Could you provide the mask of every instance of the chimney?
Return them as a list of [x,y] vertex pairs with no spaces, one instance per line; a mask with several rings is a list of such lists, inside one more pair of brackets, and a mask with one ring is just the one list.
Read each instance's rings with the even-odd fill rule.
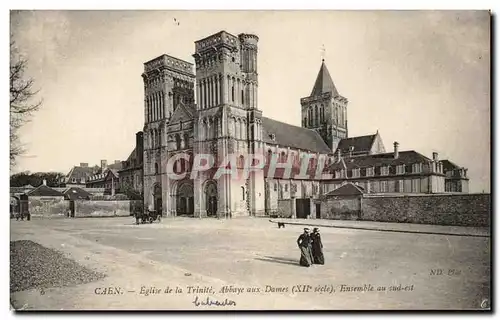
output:
[[104,170],[107,166],[107,160],[101,160],[101,169]]
[[46,179],[43,179],[43,182],[42,182],[45,187],[47,184],[47,183]]
[[398,159],[399,157],[399,144],[396,140],[394,143],[394,159]]
[[440,160],[439,159],[438,156],[438,153],[437,152],[433,152],[432,157],[433,155],[433,160],[436,161]]
[[121,160],[114,160],[114,164],[120,164],[121,162]]
[[80,167],[88,167],[88,163],[80,163]]
[[341,160],[341,150],[340,149],[341,148],[337,149],[337,162],[340,162]]
[[352,157],[352,154],[354,150],[354,146],[350,146],[349,149],[349,157]]

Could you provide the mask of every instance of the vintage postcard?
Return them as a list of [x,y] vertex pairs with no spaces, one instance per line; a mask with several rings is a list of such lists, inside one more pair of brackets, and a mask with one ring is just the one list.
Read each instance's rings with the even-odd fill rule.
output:
[[491,304],[490,83],[491,13],[487,11],[21,11],[10,12],[10,303],[15,312],[49,310],[464,310],[491,311]]

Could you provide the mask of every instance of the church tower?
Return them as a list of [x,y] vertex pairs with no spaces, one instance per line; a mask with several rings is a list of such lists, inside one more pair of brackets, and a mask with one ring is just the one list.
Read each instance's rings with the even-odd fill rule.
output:
[[347,116],[347,108],[348,100],[339,94],[334,84],[323,58],[320,69],[310,96],[301,99],[302,122],[302,126],[317,131],[322,137],[325,142],[334,153],[340,140],[348,137]]
[[[193,145],[195,154],[213,154],[217,166],[231,155],[246,155],[262,149],[262,112],[258,109],[257,98],[258,85],[257,56],[258,37],[250,34],[241,34],[237,37],[225,31],[222,31],[203,39],[195,42],[196,86],[197,114]],[[199,178],[195,182],[195,215],[216,215],[222,218],[237,216],[254,215],[264,212],[264,180],[252,175],[243,181],[227,174],[214,178],[215,169],[211,172],[200,172]],[[242,164],[238,160],[238,170]]]
[[164,164],[167,157],[167,144],[166,137],[168,124],[173,113],[180,102],[187,103],[194,103],[194,83],[195,77],[192,64],[177,58],[164,54],[144,63],[144,71],[142,75],[144,87],[144,116],[143,139],[144,153],[143,172],[144,204],[146,208],[152,206],[157,212],[163,212],[168,206],[168,197],[162,196],[168,191],[167,178],[167,172]]

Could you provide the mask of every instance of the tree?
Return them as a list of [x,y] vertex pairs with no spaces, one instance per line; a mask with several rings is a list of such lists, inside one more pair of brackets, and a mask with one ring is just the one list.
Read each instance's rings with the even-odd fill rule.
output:
[[10,46],[10,161],[11,167],[15,165],[17,157],[21,155],[25,152],[18,135],[18,130],[26,123],[30,120],[34,112],[38,110],[42,104],[42,100],[36,100],[35,97],[38,93],[38,90],[35,91],[33,87],[34,83],[33,79],[25,75],[28,60],[21,56],[18,51],[14,41],[10,41]]

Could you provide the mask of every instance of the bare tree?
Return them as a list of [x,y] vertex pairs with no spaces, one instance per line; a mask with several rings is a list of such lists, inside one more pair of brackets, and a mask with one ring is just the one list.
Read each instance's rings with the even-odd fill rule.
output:
[[25,152],[18,135],[18,130],[27,122],[31,120],[33,113],[39,109],[42,104],[42,100],[36,100],[35,97],[39,91],[33,88],[34,81],[31,77],[26,77],[25,72],[27,65],[27,60],[20,55],[13,40],[10,43],[10,161],[11,167],[15,165],[17,157],[21,155]]

